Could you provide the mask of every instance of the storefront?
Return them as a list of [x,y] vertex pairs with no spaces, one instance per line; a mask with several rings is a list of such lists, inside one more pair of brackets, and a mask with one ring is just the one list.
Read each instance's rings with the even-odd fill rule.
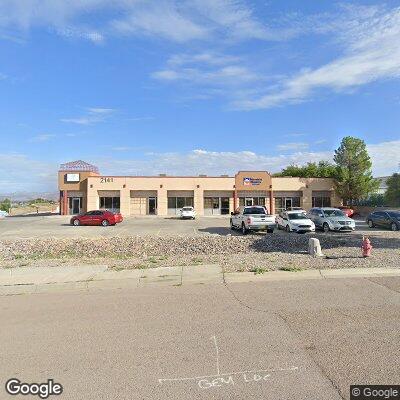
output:
[[105,209],[115,212],[121,212],[124,216],[139,215],[177,216],[184,206],[193,206],[198,216],[227,216],[240,206],[264,206],[269,213],[276,213],[294,207],[302,207],[307,210],[314,206],[340,205],[340,199],[335,195],[333,179],[325,178],[305,178],[275,177],[264,171],[240,171],[234,176],[168,176],[164,174],[157,176],[102,176],[96,167],[82,161],[62,164],[59,173],[60,205],[61,215],[74,214],[91,210]]

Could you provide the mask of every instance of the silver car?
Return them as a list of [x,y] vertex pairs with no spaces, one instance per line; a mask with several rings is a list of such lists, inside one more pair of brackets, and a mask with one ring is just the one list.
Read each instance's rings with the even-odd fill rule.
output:
[[355,222],[352,218],[347,217],[345,213],[339,209],[335,208],[327,207],[322,207],[320,208],[313,208],[309,211],[308,216],[314,223],[317,228],[323,229],[324,232],[335,231],[355,231]]

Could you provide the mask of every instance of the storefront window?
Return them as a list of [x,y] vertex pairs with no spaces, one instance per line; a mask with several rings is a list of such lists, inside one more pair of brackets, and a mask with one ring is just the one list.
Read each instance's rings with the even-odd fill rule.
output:
[[329,197],[312,197],[312,207],[331,207],[331,198]]
[[100,209],[104,209],[108,210],[112,212],[120,212],[120,197],[100,197]]

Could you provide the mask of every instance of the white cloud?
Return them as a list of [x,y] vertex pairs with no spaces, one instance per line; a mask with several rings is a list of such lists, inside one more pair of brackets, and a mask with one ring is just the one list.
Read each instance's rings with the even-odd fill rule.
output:
[[49,162],[45,162],[34,160],[23,154],[15,153],[0,154],[0,169],[2,172],[0,175],[0,195],[6,193],[30,191],[39,191],[57,190],[57,175],[58,165]]
[[[146,159],[126,159],[122,160],[107,158],[94,159],[87,161],[99,166],[102,173],[120,175],[156,175],[160,173],[166,173],[172,175],[191,175],[206,174],[211,176],[225,174],[233,175],[239,170],[264,170],[275,173],[290,164],[301,165],[311,161],[333,160],[333,151],[316,152],[312,151],[296,151],[283,155],[273,155],[256,153],[252,151],[226,152],[218,152],[201,149],[197,149],[186,153],[146,153]],[[17,191],[57,191],[57,173],[59,165],[51,162],[45,162],[34,160],[23,154],[12,153],[0,154],[0,195]],[[400,155],[398,151],[400,147],[400,140],[367,145],[373,164],[373,176],[381,176],[390,175],[398,170],[400,161]],[[122,147],[118,151],[126,151]]]
[[277,148],[278,150],[285,151],[298,151],[307,150],[309,147],[308,143],[300,142],[290,142],[292,143],[287,143],[278,145]]
[[35,136],[30,139],[31,142],[45,142],[50,140],[56,137],[56,135],[54,134],[40,134]]
[[77,117],[67,118],[62,118],[61,120],[62,122],[78,124],[79,125],[89,125],[97,123],[102,122],[111,117],[116,110],[109,108],[87,108],[85,115]]
[[346,46],[346,51],[344,55],[320,67],[312,69],[306,69],[285,80],[277,87],[259,98],[238,101],[235,105],[241,109],[256,109],[269,108],[289,103],[298,103],[311,97],[318,89],[326,89],[340,92],[347,91],[377,80],[400,78],[400,8],[396,8],[389,11],[374,9],[364,13],[358,23],[353,22],[344,27],[340,33],[340,38]]

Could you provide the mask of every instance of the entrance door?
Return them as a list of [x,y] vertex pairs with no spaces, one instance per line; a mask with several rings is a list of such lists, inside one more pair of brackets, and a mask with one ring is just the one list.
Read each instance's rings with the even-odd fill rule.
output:
[[213,215],[220,215],[220,198],[218,197],[216,197],[214,198],[213,199],[212,205],[213,209]]
[[253,198],[245,198],[245,206],[253,206]]
[[224,215],[228,215],[229,213],[229,197],[222,197],[221,200],[221,214]]
[[80,212],[81,205],[80,198],[72,198],[72,214],[79,214]]
[[290,210],[291,209],[293,205],[292,206],[293,202],[292,204],[292,198],[285,198],[285,208],[286,210]]
[[157,208],[157,204],[156,197],[149,197],[148,200],[148,214],[151,215],[155,215],[156,213]]

